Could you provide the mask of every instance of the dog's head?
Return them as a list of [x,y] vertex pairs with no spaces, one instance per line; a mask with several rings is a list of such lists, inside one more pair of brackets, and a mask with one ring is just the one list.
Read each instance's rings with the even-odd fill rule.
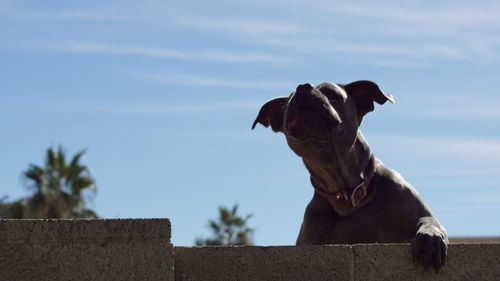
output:
[[292,150],[300,156],[304,157],[306,153],[315,147],[323,147],[326,142],[338,147],[349,149],[355,140],[359,126],[365,114],[374,110],[374,103],[383,104],[387,101],[394,102],[393,97],[382,92],[376,84],[370,81],[357,81],[346,85],[329,83],[324,83],[314,87],[309,84],[299,85],[296,90],[287,97],[279,97],[271,100],[264,104],[253,124],[252,129],[259,123],[266,127],[271,126],[273,131],[284,133]]

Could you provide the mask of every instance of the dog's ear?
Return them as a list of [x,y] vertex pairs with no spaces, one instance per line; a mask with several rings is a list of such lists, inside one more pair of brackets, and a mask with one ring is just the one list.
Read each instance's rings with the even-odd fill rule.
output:
[[383,93],[378,86],[378,85],[373,82],[365,80],[357,81],[348,84],[343,86],[348,95],[354,98],[359,111],[360,117],[362,117],[369,112],[374,111],[374,101],[381,105],[388,101],[394,103],[395,101],[392,95],[386,94]]
[[265,103],[261,108],[256,119],[255,120],[252,127],[253,130],[258,122],[267,128],[270,124],[273,132],[283,132],[283,124],[284,108],[288,97],[279,97],[271,100]]

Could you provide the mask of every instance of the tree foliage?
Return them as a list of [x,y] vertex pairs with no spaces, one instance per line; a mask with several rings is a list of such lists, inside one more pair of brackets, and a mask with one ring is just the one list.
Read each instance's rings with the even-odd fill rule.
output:
[[8,196],[5,196],[0,199],[0,219],[8,219],[6,218],[15,219],[22,219],[23,217],[23,200],[18,200],[11,202],[7,202]]
[[250,214],[245,217],[240,217],[237,213],[238,206],[237,204],[231,209],[219,206],[219,217],[217,221],[213,220],[209,220],[209,226],[212,232],[212,237],[205,239],[196,239],[195,243],[197,246],[212,245],[253,245],[251,236],[252,236],[254,229],[247,226],[247,221],[253,216]]
[[80,164],[80,160],[85,152],[85,149],[79,152],[67,162],[65,150],[60,145],[57,150],[49,148],[46,153],[44,166],[39,166],[32,163],[23,174],[24,182],[27,189],[33,194],[22,199],[11,202],[6,201],[7,197],[0,198],[0,218],[29,218],[33,219],[48,218],[97,218],[98,216],[93,210],[86,208],[86,204],[95,197],[96,189],[96,185],[88,167]]

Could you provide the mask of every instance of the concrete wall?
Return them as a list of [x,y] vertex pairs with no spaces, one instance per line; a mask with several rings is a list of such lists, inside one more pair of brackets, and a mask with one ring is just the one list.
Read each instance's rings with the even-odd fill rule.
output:
[[166,219],[154,219],[120,220],[0,220],[0,280],[4,281],[16,280],[173,280],[173,247],[170,242],[170,222]]
[[431,270],[425,270],[412,262],[410,244],[333,245],[300,247],[288,246],[264,247],[173,247],[170,242],[170,222],[166,219],[125,220],[0,220],[0,280],[187,280],[391,280],[500,280],[500,243],[450,244],[448,262],[437,275]]
[[425,270],[419,265],[413,263],[411,257],[411,246],[407,244],[361,244],[352,246],[346,245],[334,245],[299,247],[175,247],[175,281],[200,280],[340,280],[442,280],[500,280],[500,244],[454,244],[449,246],[449,257],[446,264],[437,275],[431,270]]

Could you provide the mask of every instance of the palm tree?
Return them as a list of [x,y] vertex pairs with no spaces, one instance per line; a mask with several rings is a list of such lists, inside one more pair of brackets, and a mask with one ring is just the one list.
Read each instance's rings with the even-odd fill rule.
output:
[[204,239],[196,238],[195,244],[199,246],[206,245],[252,245],[251,236],[253,233],[254,229],[246,226],[247,221],[253,216],[250,214],[243,218],[236,214],[237,213],[238,205],[237,204],[230,210],[224,207],[219,207],[219,221],[209,220],[209,226],[213,233],[213,238]]
[[[92,199],[96,192],[96,187],[95,182],[88,168],[78,163],[85,152],[83,149],[79,152],[67,163],[64,149],[60,145],[57,150],[49,148],[46,153],[45,166],[43,167],[33,164],[29,166],[28,170],[23,173],[26,183],[28,189],[35,193],[24,200],[23,217],[26,218],[98,218],[97,214],[93,211],[85,207],[87,201]],[[87,194],[90,196],[85,198]],[[85,191],[90,191],[90,194]]]
[[23,212],[24,206],[23,201],[22,199],[14,201],[15,202],[7,202],[8,196],[5,196],[0,199],[0,219],[22,219],[23,217]]

